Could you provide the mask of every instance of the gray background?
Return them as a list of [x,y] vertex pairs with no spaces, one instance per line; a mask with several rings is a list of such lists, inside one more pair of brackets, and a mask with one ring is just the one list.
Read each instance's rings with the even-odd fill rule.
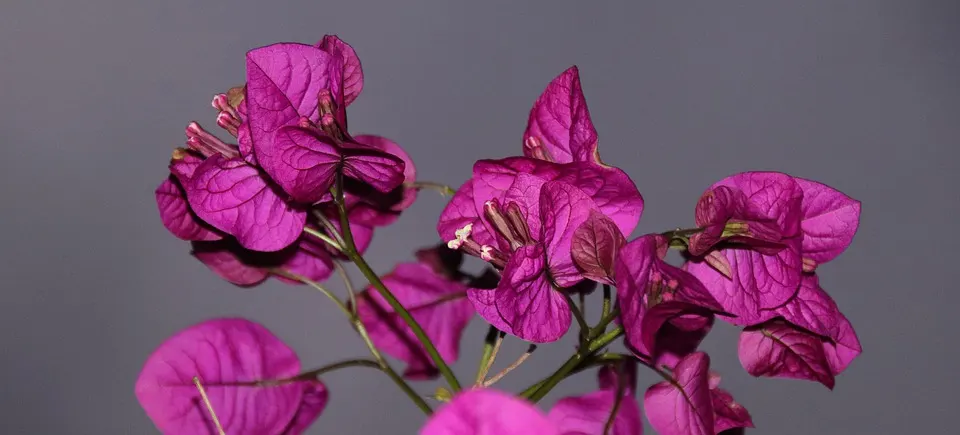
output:
[[[278,41],[316,42],[324,33],[337,33],[357,49],[366,72],[365,92],[350,110],[351,130],[385,135],[405,146],[424,178],[459,185],[476,159],[518,154],[528,109],[549,80],[573,63],[578,63],[605,159],[631,173],[646,199],[647,210],[635,235],[690,224],[696,197],[712,182],[739,170],[779,170],[826,182],[863,201],[862,227],[849,251],[821,270],[821,280],[857,328],[866,352],[839,379],[835,391],[801,381],[753,379],[742,370],[735,356],[736,330],[720,326],[705,344],[728,389],[753,413],[760,434],[860,434],[949,433],[957,411],[956,322],[949,320],[960,299],[952,284],[957,266],[957,145],[960,138],[956,1],[596,2],[445,1],[369,2],[159,1],[97,1],[5,0],[0,8],[0,188],[4,202],[0,216],[2,373],[0,433],[134,434],[154,432],[133,396],[132,384],[146,355],[170,333],[204,318],[240,314],[263,322],[298,350],[307,367],[367,353],[335,309],[317,293],[273,282],[255,289],[239,290],[213,276],[160,226],[152,191],[163,178],[171,150],[184,142],[183,128],[192,118],[214,128],[210,96],[244,81],[244,50]],[[313,433],[415,433],[423,418],[387,378],[367,371],[344,371],[326,377],[333,398]],[[378,233],[369,257],[380,272],[411,258],[412,249],[436,241],[434,226],[444,200],[427,192],[396,225]],[[544,348],[503,386],[517,390],[556,365],[571,351],[568,341]],[[473,375],[484,328],[478,320],[467,331],[458,373]],[[550,399],[594,388],[592,376],[584,375],[559,387]],[[523,346],[512,341],[505,352],[511,359]]]

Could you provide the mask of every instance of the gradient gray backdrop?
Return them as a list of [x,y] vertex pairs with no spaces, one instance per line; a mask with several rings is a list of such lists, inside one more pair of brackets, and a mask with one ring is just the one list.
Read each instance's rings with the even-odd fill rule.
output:
[[[476,159],[517,155],[529,108],[548,81],[573,63],[580,66],[584,89],[599,133],[603,158],[630,172],[645,197],[647,210],[635,235],[691,224],[695,201],[709,183],[740,170],[779,170],[825,182],[863,201],[862,227],[849,251],[820,271],[822,282],[857,328],[865,352],[838,380],[835,391],[802,381],[753,379],[738,365],[735,329],[720,326],[705,344],[729,391],[752,412],[760,434],[853,434],[950,433],[957,413],[956,312],[958,145],[960,137],[958,1],[732,1],[728,2],[416,1],[233,1],[5,0],[0,8],[0,187],[3,197],[0,231],[0,336],[2,340],[0,432],[12,434],[135,434],[155,432],[133,396],[133,383],[145,357],[162,340],[180,328],[211,316],[242,315],[261,321],[298,350],[307,367],[367,354],[335,309],[319,293],[274,282],[248,291],[230,286],[186,254],[189,246],[166,233],[158,218],[152,192],[165,175],[171,150],[184,142],[183,127],[192,119],[215,128],[210,96],[244,81],[244,51],[278,41],[314,42],[326,33],[337,33],[357,49],[365,71],[365,92],[350,110],[351,130],[386,135],[408,149],[424,179],[460,185]],[[312,432],[346,434],[415,433],[423,418],[387,378],[370,371],[342,371],[326,377],[332,400]],[[378,233],[370,253],[371,262],[381,273],[437,238],[433,228],[444,201],[429,191],[397,224]],[[504,385],[517,390],[558,364],[571,350],[568,341],[544,348]],[[473,375],[484,328],[478,320],[466,332],[458,374]],[[585,375],[564,384],[547,400],[593,388],[594,377]],[[504,358],[518,354],[523,346],[511,341]]]

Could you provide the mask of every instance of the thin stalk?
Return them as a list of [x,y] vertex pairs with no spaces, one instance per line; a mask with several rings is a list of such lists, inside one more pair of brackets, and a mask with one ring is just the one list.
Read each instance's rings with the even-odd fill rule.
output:
[[271,273],[290,279],[299,281],[317,290],[318,290],[335,303],[335,304],[347,317],[352,319],[354,316],[344,303],[331,292],[327,289],[318,283],[300,275],[282,269],[277,268],[271,269]]
[[342,245],[332,238],[326,234],[320,232],[312,228],[308,227],[304,227],[304,232],[314,237],[319,239],[339,251],[343,251]]
[[484,340],[484,345],[479,365],[478,366],[478,372],[475,380],[475,384],[480,384],[486,376],[492,363],[491,363],[494,353],[494,349],[498,348],[504,334],[495,327],[491,325],[489,328]]
[[580,328],[580,337],[581,343],[585,343],[589,336],[589,332],[590,328],[585,319],[570,295],[564,291],[559,291],[564,297]]
[[441,196],[448,197],[453,195],[457,192],[452,187],[445,185],[441,183],[425,181],[418,181],[410,184],[410,186],[418,190],[423,190],[421,189],[428,188],[437,191]]
[[585,348],[583,347],[569,359],[552,375],[546,380],[544,384],[529,396],[530,401],[536,402],[542,399],[572,371],[591,354],[606,346],[623,334],[622,326],[601,335],[595,339],[587,341]]
[[610,284],[603,284],[603,300],[602,305],[601,320],[607,317],[612,307],[612,292]]
[[551,390],[557,385],[584,360],[585,357],[583,353],[578,352],[572,356],[552,375],[545,381],[543,385],[530,395],[529,400],[535,403],[542,399]]
[[489,357],[481,368],[474,386],[482,386],[497,357],[505,335],[501,332],[497,337]]
[[338,242],[341,247],[345,245],[344,241],[339,231],[333,223],[322,211],[314,209],[312,214],[316,217],[322,228],[326,230],[334,240]]
[[527,350],[513,363],[493,376],[489,379],[483,382],[483,387],[488,387],[496,383],[510,372],[522,365],[532,354],[538,346],[531,344]]
[[626,388],[626,377],[624,374],[624,362],[622,361],[618,363],[618,382],[615,400],[604,428],[603,435],[607,435],[610,434],[622,401]]
[[428,415],[432,414],[433,410],[426,402],[416,391],[412,389],[406,381],[392,369],[380,352],[373,343],[362,322],[357,319],[354,322],[354,327],[380,366],[382,371],[390,377],[401,389],[424,413]]
[[286,378],[262,380],[246,382],[240,382],[209,384],[207,385],[226,386],[274,387],[302,381],[315,380],[320,376],[327,373],[345,368],[354,367],[366,367],[380,370],[380,364],[374,360],[364,359],[350,359],[326,365],[316,369],[301,373],[291,377]]
[[606,332],[606,327],[616,319],[620,312],[619,308],[615,308],[613,311],[604,316],[601,320],[595,327],[591,329],[589,338],[594,339],[602,334]]
[[208,413],[209,413],[219,435],[225,435],[224,430],[215,412],[213,407],[199,378],[194,376],[193,381],[195,385],[201,396],[201,398],[207,409]]
[[343,199],[343,173],[338,171],[336,183],[336,203],[340,216],[342,236],[344,240],[344,253],[349,257],[368,280],[373,287],[377,289],[391,307],[411,329],[424,348],[436,367],[455,393],[463,389],[455,375],[439,353],[435,346],[419,324],[386,286],[361,255],[357,251]]
[[[579,365],[564,377],[567,378],[593,367],[604,366],[623,359],[623,355],[612,353],[607,353],[594,356],[585,362]],[[530,386],[518,395],[522,397],[529,397],[546,383],[549,378],[545,378]]]
[[670,238],[678,237],[676,238],[684,238],[704,231],[704,228],[690,228],[686,229],[680,228],[664,232],[660,234]]
[[616,339],[622,336],[624,332],[622,326],[618,326],[618,327],[612,330],[601,335],[595,339],[591,341],[588,349],[588,353],[593,353],[608,345]]
[[348,293],[349,303],[349,308],[352,316],[357,316],[356,290],[346,270],[339,261],[334,260],[333,263],[335,268],[343,281]]
[[432,409],[417,392],[410,387],[390,366],[371,340],[368,333],[360,320],[337,298],[330,292],[319,284],[305,277],[285,271],[281,269],[275,269],[271,272],[279,275],[302,282],[320,291],[333,301],[341,311],[345,314],[372,354],[381,370],[390,377],[411,400],[422,410],[428,415],[432,413]]

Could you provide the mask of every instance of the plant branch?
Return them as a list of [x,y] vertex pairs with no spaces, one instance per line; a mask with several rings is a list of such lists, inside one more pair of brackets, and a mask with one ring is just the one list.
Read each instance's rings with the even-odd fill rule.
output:
[[224,430],[215,412],[213,407],[199,378],[200,377],[194,377],[193,382],[195,385],[201,396],[201,398],[207,409],[208,413],[209,413],[219,435],[225,435]]
[[561,290],[560,292],[564,297],[580,328],[580,340],[581,344],[586,342],[589,336],[589,332],[590,328],[585,319],[582,312],[578,308],[569,293]]
[[380,370],[380,364],[374,360],[364,359],[350,359],[326,365],[316,369],[301,373],[291,377],[285,378],[260,380],[256,381],[209,384],[207,385],[225,386],[273,387],[280,386],[292,383],[312,380],[316,380],[320,376],[327,373],[341,369],[351,367],[366,367]]
[[475,382],[475,386],[481,385],[488,373],[492,365],[503,339],[505,334],[491,324],[485,337],[483,350]]
[[432,414],[433,410],[419,394],[398,374],[390,366],[372,341],[362,322],[358,319],[354,318],[352,324],[378,363],[382,371],[390,377],[401,389],[424,413],[428,415]]
[[421,190],[425,188],[431,189],[437,191],[441,196],[446,197],[452,196],[456,193],[455,189],[451,188],[451,187],[441,183],[425,181],[419,181],[408,184],[412,187],[418,190]]
[[345,245],[343,238],[336,226],[333,223],[321,210],[313,209],[313,214],[317,219],[323,229],[325,229],[329,234],[341,247]]
[[691,228],[685,229],[681,228],[677,228],[669,231],[666,231],[660,234],[669,238],[685,238],[698,233],[704,231],[704,228]]
[[[567,378],[593,367],[608,365],[623,359],[622,355],[614,353],[606,353],[594,356],[578,366],[564,377]],[[549,377],[543,379],[532,385],[518,395],[522,397],[529,397],[546,383]]]
[[344,202],[343,181],[343,174],[340,170],[337,175],[335,193],[336,203],[340,216],[341,229],[344,242],[344,253],[349,257],[368,280],[373,287],[377,289],[391,307],[411,329],[414,334],[424,347],[434,364],[450,386],[454,393],[461,390],[461,386],[455,375],[439,353],[435,346],[418,323],[385,285],[357,250],[350,226]]
[[602,306],[601,319],[605,319],[608,315],[612,307],[612,295],[611,286],[608,284],[603,284],[603,299]]
[[621,326],[594,339],[588,339],[584,345],[572,356],[538,388],[527,397],[535,403],[544,397],[582,362],[588,360],[590,355],[606,346],[622,335],[623,331]]
[[620,312],[619,308],[615,308],[613,311],[604,316],[601,320],[595,327],[591,329],[589,338],[594,339],[602,334],[606,332],[607,326],[615,320],[619,316]]
[[607,435],[611,433],[612,428],[616,419],[617,414],[621,405],[626,388],[626,377],[624,374],[624,362],[620,361],[617,365],[618,372],[616,394],[615,400],[604,428],[603,435]]
[[432,409],[415,390],[414,390],[393,370],[373,343],[361,321],[337,298],[330,292],[319,284],[305,277],[280,269],[274,269],[270,272],[292,279],[297,280],[314,288],[320,291],[333,301],[337,306],[346,316],[350,320],[351,324],[361,337],[375,359],[377,364],[384,373],[388,375],[408,396],[416,405],[428,415],[432,413]]
[[349,305],[351,316],[357,316],[357,311],[356,290],[344,266],[339,261],[335,260],[333,262],[335,268],[343,281],[348,293]]
[[304,232],[324,242],[335,249],[339,251],[343,251],[342,245],[328,235],[318,231],[310,227],[304,227]]
[[532,343],[525,352],[513,363],[503,370],[499,372],[489,379],[483,382],[483,387],[488,387],[494,384],[504,377],[504,376],[524,363],[538,347]]
[[270,269],[270,273],[301,282],[321,292],[332,301],[334,302],[338,309],[340,309],[347,317],[351,319],[354,317],[350,309],[348,309],[346,305],[330,291],[318,283],[300,275],[278,268]]

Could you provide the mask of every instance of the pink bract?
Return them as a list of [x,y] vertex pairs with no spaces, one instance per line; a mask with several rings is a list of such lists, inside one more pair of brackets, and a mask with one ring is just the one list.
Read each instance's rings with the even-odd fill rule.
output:
[[173,235],[182,240],[193,241],[209,241],[222,239],[223,235],[201,219],[191,210],[182,184],[189,182],[198,166],[202,163],[202,159],[183,150],[177,150],[170,164],[171,173],[154,192],[156,200],[163,224]]
[[437,409],[420,431],[420,435],[558,435],[563,434],[555,423],[550,420],[530,402],[507,393],[496,390],[484,388],[466,390],[458,394],[448,403]]
[[[711,240],[722,234],[710,229],[712,225],[720,225],[721,230],[730,223],[741,225],[729,238],[739,244],[720,248],[717,256],[729,269],[730,277],[702,258],[694,258],[685,265],[685,269],[698,278],[722,305],[725,312],[737,316],[728,320],[736,324],[747,325],[755,323],[762,310],[776,307],[784,303],[795,294],[802,273],[801,244],[803,237],[800,231],[801,205],[803,193],[798,183],[790,175],[774,172],[744,172],[724,179],[713,185],[704,196],[708,198],[736,197],[740,199],[712,201],[710,207],[735,207],[708,213],[698,213],[698,225],[706,226]],[[717,222],[700,221],[706,216],[717,218]]]
[[753,376],[796,378],[816,381],[833,390],[835,379],[822,340],[818,336],[802,330],[781,320],[775,320],[745,329],[741,334],[738,353],[744,369]]
[[709,381],[709,385],[715,417],[715,426],[714,431],[718,434],[726,430],[738,428],[754,428],[751,415],[742,405],[735,401],[731,394],[725,390],[718,388],[720,381],[720,376],[711,374]]
[[715,312],[721,311],[721,307],[699,281],[688,273],[665,262],[661,257],[665,254],[667,239],[662,236],[654,234],[643,236],[628,243],[621,248],[616,265],[616,280],[618,284],[618,299],[627,342],[637,351],[649,357],[657,355],[656,339],[660,330],[670,322],[690,321],[684,316],[691,316],[703,319],[699,324],[709,322]]
[[[328,251],[318,242],[305,235],[297,242],[281,251],[267,253],[248,250],[237,244],[235,240],[227,239],[211,242],[193,242],[191,254],[203,263],[212,271],[225,280],[239,286],[252,286],[262,282],[271,275],[270,269],[277,268],[293,273],[316,282],[322,282],[329,278],[333,271],[332,259]],[[290,284],[303,284],[299,281],[275,275],[277,279]]]
[[232,235],[246,248],[259,251],[278,251],[288,246],[300,237],[306,221],[306,212],[302,209],[291,205],[281,197],[279,192],[264,179],[256,168],[249,165],[239,157],[228,159],[215,155],[206,159],[197,169],[193,177],[185,187],[192,209],[201,219],[220,230]]
[[199,378],[225,431],[232,434],[297,434],[319,415],[327,400],[326,389],[318,382],[297,382],[274,387],[228,386],[220,384],[285,378],[295,375],[300,371],[300,363],[295,352],[263,326],[245,319],[224,318],[206,321],[182,330],[162,343],[147,360],[136,383],[136,394],[141,405],[160,431],[165,434],[204,435],[215,433],[207,410],[193,381],[194,376]]
[[573,66],[552,80],[535,103],[529,114],[528,125],[523,137],[523,150],[525,156],[558,163],[580,162],[601,163],[599,158],[597,132],[591,120],[581,86],[578,68]]
[[674,380],[661,382],[650,387],[645,393],[644,407],[648,420],[660,435],[715,435],[715,421],[713,403],[708,381],[708,374],[710,359],[705,353],[696,352],[682,359],[673,370]]
[[[560,434],[567,435],[602,435],[614,406],[616,402],[616,389],[602,389],[582,396],[566,397],[558,400],[548,414],[548,418],[560,428]],[[636,399],[631,393],[627,393],[621,400],[612,426],[608,434],[613,435],[641,435],[643,431],[642,419],[640,409]]]
[[861,203],[837,190],[818,182],[800,178],[795,178],[803,193],[801,228],[804,234],[802,246],[803,257],[819,264],[829,262],[841,254],[850,244],[858,229]]
[[[569,184],[557,181],[551,181],[543,184],[535,183],[514,185],[503,199],[508,202],[506,214],[501,213],[495,203],[486,207],[504,253],[491,248],[492,261],[504,261],[503,278],[495,290],[473,289],[468,292],[468,296],[484,319],[501,329],[525,340],[540,343],[556,341],[570,328],[571,314],[565,297],[553,286],[570,287],[581,281],[583,276],[573,263],[571,255],[573,234],[597,207],[582,191]],[[536,193],[537,199],[530,198]]]

